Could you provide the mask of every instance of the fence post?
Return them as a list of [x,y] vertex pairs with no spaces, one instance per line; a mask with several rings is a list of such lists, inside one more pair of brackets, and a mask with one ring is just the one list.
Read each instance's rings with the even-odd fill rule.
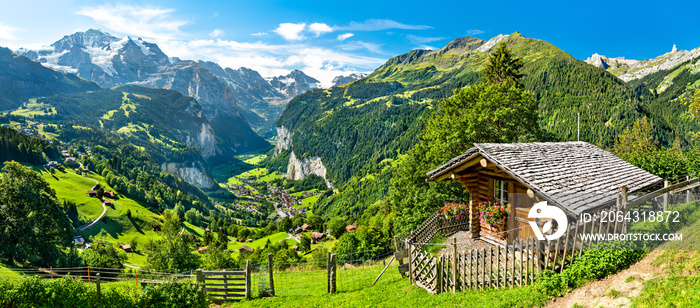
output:
[[196,272],[196,280],[197,282],[202,283],[204,282],[203,278],[203,274],[201,269],[197,269]]
[[327,280],[327,292],[330,293],[331,293],[331,263],[332,253],[329,251],[327,254]]
[[413,262],[412,258],[413,250],[413,245],[412,245],[409,243],[407,243],[408,249],[408,255],[409,275],[409,282],[410,284],[414,284]]
[[[665,194],[664,192],[663,203],[663,210],[666,211],[668,206],[669,198],[669,194],[667,191]],[[665,180],[664,181],[664,188],[668,187],[670,185],[670,181],[667,179]]]
[[441,261],[443,257],[437,258],[437,264],[436,269],[437,273],[436,277],[437,279],[436,294],[440,294],[442,292],[443,284],[443,266],[445,264]]
[[250,260],[246,260],[246,266],[245,270],[246,274],[246,291],[245,295],[246,299],[250,299],[251,297],[251,268],[250,264],[251,262]]
[[456,237],[454,237],[453,240],[453,255],[452,266],[453,286],[453,293],[456,293],[458,283],[459,279],[457,275],[458,271],[457,268],[458,264],[457,259],[457,248]]
[[[690,203],[691,201],[691,191],[692,190],[688,189],[686,191],[686,203]],[[690,176],[686,176],[686,181],[690,181]]]
[[271,292],[271,296],[274,297],[275,295],[275,291],[273,273],[273,269],[272,254],[270,253],[268,253],[268,267],[270,286]]
[[327,275],[328,279],[327,290],[328,293],[335,293],[336,291],[336,265],[335,267],[336,259],[336,255],[330,252],[328,253],[327,268]]
[[101,300],[101,292],[100,277],[100,273],[97,273],[96,276],[96,291],[97,301],[100,302]]

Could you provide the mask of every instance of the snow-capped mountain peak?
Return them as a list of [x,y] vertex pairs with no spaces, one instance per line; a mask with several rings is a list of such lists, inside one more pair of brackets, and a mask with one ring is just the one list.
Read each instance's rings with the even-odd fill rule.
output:
[[344,75],[336,76],[332,81],[331,86],[333,87],[345,84],[364,78],[368,76],[368,74],[366,73],[352,73],[348,75]]

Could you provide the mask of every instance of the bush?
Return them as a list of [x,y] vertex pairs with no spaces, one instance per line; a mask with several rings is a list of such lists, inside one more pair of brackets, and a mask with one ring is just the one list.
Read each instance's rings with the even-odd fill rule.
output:
[[150,287],[145,293],[144,291],[139,299],[139,307],[168,307],[172,308],[181,307],[185,308],[194,307],[208,307],[209,303],[206,295],[201,284],[188,282],[181,283],[177,282],[168,282]]
[[603,278],[619,271],[627,268],[641,259],[646,255],[647,251],[630,249],[632,245],[628,243],[618,243],[604,242],[587,251],[569,267],[564,269],[561,273],[556,273],[550,270],[543,272],[538,278],[536,285],[540,292],[550,296],[560,296],[575,288],[579,287],[587,282]]
[[133,284],[129,285],[117,283],[102,284],[101,302],[97,302],[96,284],[89,284],[70,277],[52,280],[31,277],[17,281],[10,281],[6,280],[0,281],[0,307],[33,308],[45,308],[62,307],[71,308],[94,307],[182,307],[208,307],[208,299],[200,284],[188,282],[183,283],[177,282],[168,282],[150,287],[143,291]]

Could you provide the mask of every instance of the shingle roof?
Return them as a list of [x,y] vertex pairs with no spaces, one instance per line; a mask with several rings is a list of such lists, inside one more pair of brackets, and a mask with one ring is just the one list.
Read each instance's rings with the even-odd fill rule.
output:
[[427,173],[428,178],[433,180],[476,155],[482,156],[545,198],[575,215],[594,209],[613,201],[622,186],[627,186],[630,193],[656,183],[662,179],[619,158],[612,154],[586,142],[553,142],[551,143],[512,143],[508,144],[482,143],[476,144],[464,153],[452,159],[443,165]]

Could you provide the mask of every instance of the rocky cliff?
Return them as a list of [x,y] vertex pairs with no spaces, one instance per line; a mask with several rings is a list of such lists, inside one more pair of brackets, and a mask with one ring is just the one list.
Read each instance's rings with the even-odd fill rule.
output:
[[263,147],[268,144],[253,132],[241,114],[231,91],[229,87],[210,72],[193,61],[183,61],[161,68],[158,73],[145,80],[135,83],[146,87],[171,89],[195,98],[202,107],[203,114],[208,119],[212,126],[212,131],[202,131],[202,136],[207,136],[212,133],[211,138],[206,138],[206,143],[201,137],[197,147],[206,159],[216,155],[226,156],[239,152]]
[[[690,50],[679,50],[675,44],[671,51],[655,58],[644,60],[633,60],[622,57],[615,58],[611,58],[595,53],[585,61],[592,65],[606,69],[611,73],[617,76],[625,82],[640,79],[650,74],[663,70],[667,70],[675,67],[680,64],[696,58],[700,57],[700,47]],[[663,91],[666,87],[660,87],[659,90]]]
[[295,180],[301,180],[308,175],[313,174],[320,176],[326,180],[326,184],[328,188],[333,188],[333,185],[326,179],[326,175],[327,169],[323,164],[320,157],[316,156],[306,158],[302,160],[298,160],[294,152],[292,152],[290,156],[289,163],[287,169],[286,177]]
[[291,148],[292,144],[292,133],[287,129],[283,126],[279,126],[281,127],[276,127],[277,135],[275,150],[273,157],[275,157],[284,150]]
[[194,163],[162,163],[161,168],[176,175],[186,181],[200,188],[210,188],[215,187],[216,183],[206,172],[203,167],[199,166]]

